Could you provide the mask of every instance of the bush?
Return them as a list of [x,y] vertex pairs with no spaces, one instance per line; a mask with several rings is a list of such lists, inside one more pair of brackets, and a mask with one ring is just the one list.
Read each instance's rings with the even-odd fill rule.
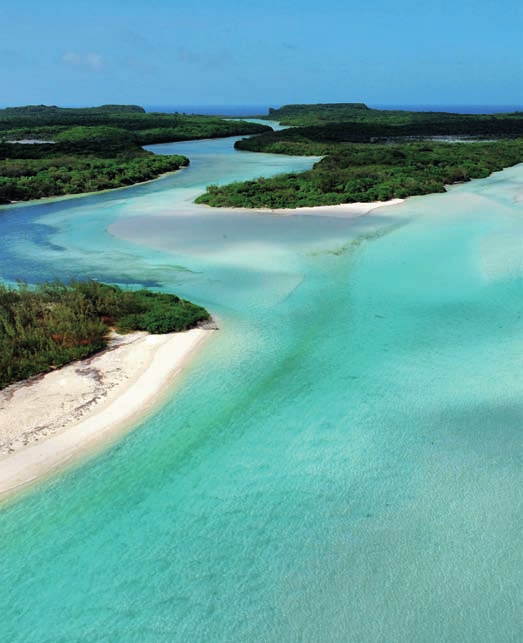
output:
[[107,346],[110,328],[115,327],[121,331],[143,330],[153,333],[165,333],[185,330],[210,317],[204,308],[171,294],[150,292],[146,290],[134,291],[125,291],[118,287],[93,281],[73,282],[69,286],[58,281],[41,284],[33,290],[23,283],[17,288],[10,288],[0,283],[0,389],[12,383],[63,365],[74,360],[84,358]]

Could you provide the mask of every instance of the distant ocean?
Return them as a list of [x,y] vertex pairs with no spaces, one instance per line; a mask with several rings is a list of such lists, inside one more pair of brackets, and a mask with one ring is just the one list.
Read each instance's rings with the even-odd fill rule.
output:
[[268,114],[269,105],[180,105],[170,106],[144,105],[145,111],[150,112],[177,113],[208,115],[243,116],[255,116]]
[[[255,116],[268,114],[269,107],[280,107],[276,104],[270,105],[184,105],[166,106],[148,105],[144,106],[147,112],[182,113],[190,114],[240,116]],[[377,109],[442,112],[466,114],[481,114],[508,113],[516,111],[523,111],[523,105],[388,105],[376,105],[370,104],[369,107]]]

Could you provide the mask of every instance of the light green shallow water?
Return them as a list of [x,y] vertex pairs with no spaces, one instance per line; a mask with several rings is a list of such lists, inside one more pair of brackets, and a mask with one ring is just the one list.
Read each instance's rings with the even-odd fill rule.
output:
[[228,152],[229,141],[213,141],[169,146],[192,157],[192,167],[174,177],[117,193],[1,211],[0,220],[6,243],[0,254],[0,272],[13,280],[17,270],[33,276],[89,274],[126,283],[157,283],[208,306],[219,318],[221,328],[181,379],[166,406],[104,454],[3,509],[0,515],[1,604],[0,641],[91,641],[286,642],[521,641],[521,464],[523,316],[523,166],[436,196],[418,198],[358,220],[240,214],[193,207],[190,202],[203,184],[309,166],[311,161]]

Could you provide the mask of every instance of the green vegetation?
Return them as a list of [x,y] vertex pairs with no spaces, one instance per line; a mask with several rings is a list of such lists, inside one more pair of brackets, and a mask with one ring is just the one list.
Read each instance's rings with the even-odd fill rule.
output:
[[1,110],[6,116],[15,117],[22,117],[31,116],[35,118],[46,118],[53,114],[76,114],[80,113],[88,115],[119,112],[117,113],[145,113],[145,109],[137,105],[105,105],[87,108],[61,108],[56,106],[36,105],[26,105],[28,106],[8,107]]
[[373,122],[347,122],[331,123],[320,126],[297,127],[263,134],[239,141],[234,145],[238,149],[259,152],[308,155],[323,155],[337,151],[340,144],[347,143],[396,143],[430,139],[457,140],[493,140],[523,137],[523,113],[518,117],[510,118],[492,117],[487,120],[482,116],[468,119],[460,115],[447,115],[458,117],[454,119],[433,120],[396,124]]
[[[47,158],[31,159],[12,159],[0,160],[0,203],[6,203],[47,197],[98,191],[122,187],[153,179],[164,173],[174,171],[189,164],[189,159],[176,155],[171,156],[155,155],[143,151],[132,154],[121,153],[114,158],[101,158],[94,156],[52,155]],[[26,145],[21,147],[38,147]]]
[[320,124],[328,122],[338,122],[346,120],[355,120],[365,117],[363,113],[371,109],[363,103],[325,103],[321,104],[291,104],[283,106],[279,108],[269,108],[269,112],[268,116],[259,116],[266,119],[279,121],[282,125],[299,126],[314,124]]
[[[106,105],[101,107],[76,109],[42,106],[30,106],[0,110],[0,203],[89,192],[126,186],[155,178],[164,173],[174,171],[189,164],[187,157],[155,155],[142,149],[141,145],[196,139],[253,134],[272,130],[269,126],[241,121],[230,121],[218,117],[175,114],[145,113],[142,107]],[[29,144],[17,142],[27,140],[46,141],[42,143]]]
[[0,389],[12,383],[55,368],[75,360],[84,358],[104,348],[108,343],[108,336],[112,327],[121,332],[143,330],[152,333],[163,333],[186,330],[209,318],[208,312],[203,308],[171,294],[155,293],[147,290],[131,291],[93,281],[84,281],[66,285],[60,282],[42,284],[32,289],[25,285],[13,288],[0,284]]
[[272,178],[231,184],[223,187],[209,186],[206,193],[197,198],[197,202],[219,207],[286,208],[360,202],[385,201],[391,199],[445,191],[445,185],[467,181],[473,178],[485,178],[492,172],[523,162],[523,138],[485,143],[448,143],[426,142],[391,144],[347,144],[339,145],[309,171],[282,175]]
[[[444,112],[417,112],[405,110],[384,110],[372,109],[361,103],[337,103],[335,104],[287,105],[278,109],[269,108],[269,115],[261,118],[280,121],[284,125],[299,127],[324,126],[330,124],[355,124],[366,125],[370,127],[355,128],[354,135],[362,136],[437,136],[441,135],[482,136],[486,135],[499,136],[522,136],[523,112],[503,114],[459,114]],[[398,128],[392,131],[384,126]]]
[[211,186],[196,201],[217,207],[286,208],[358,202],[369,202],[445,191],[445,185],[486,177],[493,172],[523,161],[523,113],[488,115],[471,115],[393,110],[373,110],[362,104],[289,105],[277,110],[271,109],[268,117],[289,125],[304,125],[240,140],[234,145],[237,149],[258,152],[324,157],[310,171],[233,184],[223,187]]
[[[133,141],[139,145],[205,138],[255,134],[271,130],[271,127],[239,120],[228,120],[215,116],[157,113],[147,113],[138,106],[116,106],[89,108],[63,108],[51,106],[32,106],[0,109],[0,140],[13,141],[26,139],[47,140],[54,140],[58,134],[73,127],[111,127],[131,133]],[[160,137],[161,131],[166,134]]]

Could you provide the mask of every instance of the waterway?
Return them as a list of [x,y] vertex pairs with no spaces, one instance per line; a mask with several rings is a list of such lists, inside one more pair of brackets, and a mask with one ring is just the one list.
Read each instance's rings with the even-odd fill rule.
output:
[[111,448],[76,469],[60,474],[0,510],[0,640],[12,642],[104,641],[199,642],[515,642],[521,640],[521,446],[523,375],[523,165],[453,189],[446,194],[417,198],[357,219],[217,211],[191,203],[205,185],[308,168],[314,160],[234,151],[231,139],[153,146],[155,152],[188,154],[192,166],[152,183],[99,195],[0,208],[0,274],[6,281],[83,277],[170,290],[209,307],[221,327],[177,384],[165,405]]

